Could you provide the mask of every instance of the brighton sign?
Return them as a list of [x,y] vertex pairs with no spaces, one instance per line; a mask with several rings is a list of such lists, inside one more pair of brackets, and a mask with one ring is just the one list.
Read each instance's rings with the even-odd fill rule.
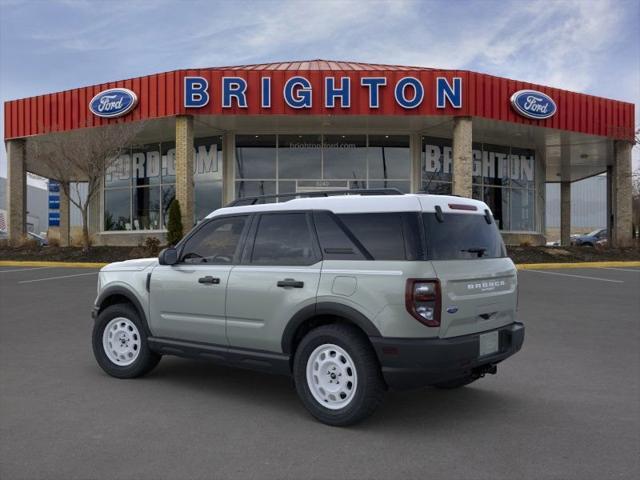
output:
[[[359,82],[352,82],[352,78],[327,76],[323,80],[323,107],[350,109],[352,95],[359,95],[362,90],[367,95],[369,108],[374,109],[380,108],[383,89],[388,86],[392,90],[396,104],[405,109],[415,109],[421,105],[425,97],[425,89],[423,83],[417,78],[410,76],[401,77],[391,84],[386,77],[362,77]],[[281,92],[273,92],[271,77],[261,77],[259,84],[259,98],[261,108],[270,109],[275,94],[288,106],[294,109],[311,109],[313,105],[313,87],[311,81],[303,76],[294,76],[285,81]],[[220,104],[223,109],[233,107],[248,108],[247,94],[249,87],[247,80],[241,77],[226,77],[221,78],[220,93]],[[463,85],[461,77],[447,78],[438,76],[435,83],[435,92],[436,107],[444,109],[448,106],[455,108],[462,108]],[[184,81],[184,90],[183,104],[185,108],[202,108],[210,103],[212,92],[207,79],[199,76],[185,76]]]
[[551,97],[541,92],[533,90],[521,90],[514,93],[511,97],[511,103],[514,109],[522,116],[527,118],[540,120],[547,119],[555,115],[557,108],[556,104]]
[[89,108],[94,115],[104,118],[114,118],[124,116],[136,107],[138,100],[137,95],[131,90],[123,88],[112,88],[101,92],[94,96],[89,103]]

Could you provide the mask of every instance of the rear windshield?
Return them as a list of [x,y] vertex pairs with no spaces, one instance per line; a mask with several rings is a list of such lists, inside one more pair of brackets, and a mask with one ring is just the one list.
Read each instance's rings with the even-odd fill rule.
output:
[[498,258],[507,256],[502,238],[494,221],[488,224],[484,215],[454,213],[442,214],[442,222],[438,220],[435,213],[424,213],[423,216],[428,254],[432,260],[453,260],[487,258]]

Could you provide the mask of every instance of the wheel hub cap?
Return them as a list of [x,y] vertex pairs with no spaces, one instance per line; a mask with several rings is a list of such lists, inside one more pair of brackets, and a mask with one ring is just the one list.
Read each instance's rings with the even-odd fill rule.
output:
[[353,360],[343,348],[333,344],[325,344],[316,348],[309,357],[306,370],[307,384],[313,396],[320,404],[329,409],[334,410],[343,408],[351,402],[355,394],[357,386],[357,374]]
[[103,345],[104,351],[108,359],[117,366],[127,366],[133,364],[139,355],[141,343],[139,331],[134,323],[129,319],[122,317],[118,317],[113,319],[108,323],[103,332]]

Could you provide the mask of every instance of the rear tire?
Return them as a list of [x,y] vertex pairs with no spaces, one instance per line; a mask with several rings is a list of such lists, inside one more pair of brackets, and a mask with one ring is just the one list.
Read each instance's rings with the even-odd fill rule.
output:
[[314,417],[323,423],[334,426],[344,426],[351,425],[363,420],[372,414],[383,401],[385,386],[375,353],[363,333],[353,326],[338,324],[330,324],[313,329],[303,338],[296,351],[293,370],[296,389],[303,404]]
[[114,377],[123,379],[139,377],[151,371],[161,359],[161,355],[151,351],[148,346],[147,337],[144,326],[137,312],[130,304],[114,304],[104,309],[97,317],[93,328],[92,341],[94,355],[98,364],[105,372]]
[[461,378],[439,383],[432,386],[439,389],[456,389],[470,384],[476,381],[480,377],[468,376]]

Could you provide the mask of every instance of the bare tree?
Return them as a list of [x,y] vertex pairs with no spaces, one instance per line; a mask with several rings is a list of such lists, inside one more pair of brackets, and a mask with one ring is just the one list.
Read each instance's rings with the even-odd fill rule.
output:
[[[72,204],[80,210],[82,217],[82,242],[84,251],[90,249],[90,240],[88,228],[88,216],[89,206],[99,193],[102,179],[109,168],[116,162],[119,155],[135,141],[143,126],[142,122],[116,124],[61,133],[53,133],[43,137],[31,139],[27,142],[27,157],[43,165],[48,169],[50,177],[60,182],[64,193]],[[87,183],[87,194],[84,199],[80,194],[77,182]],[[71,190],[71,184],[75,185],[76,190],[73,196]]]

